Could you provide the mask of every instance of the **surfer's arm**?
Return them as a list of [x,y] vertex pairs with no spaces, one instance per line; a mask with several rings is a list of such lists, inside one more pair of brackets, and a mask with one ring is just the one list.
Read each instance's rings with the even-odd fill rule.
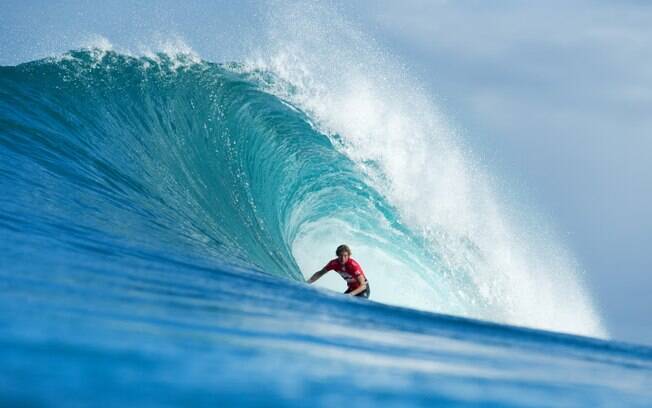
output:
[[316,281],[324,275],[324,274],[328,272],[329,271],[325,268],[323,268],[323,269],[313,274],[307,281],[308,283],[312,283]]
[[360,286],[354,290],[348,293],[349,295],[354,296],[358,295],[360,293],[364,292],[367,288],[367,283],[365,278],[361,275],[357,277],[358,281],[360,284]]

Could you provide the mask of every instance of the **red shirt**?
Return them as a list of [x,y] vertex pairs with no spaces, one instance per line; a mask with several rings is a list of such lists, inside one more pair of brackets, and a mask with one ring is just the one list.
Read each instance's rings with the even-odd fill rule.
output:
[[358,277],[361,276],[366,280],[363,270],[357,262],[350,257],[344,265],[340,264],[339,259],[335,258],[327,263],[328,264],[324,267],[327,271],[334,270],[338,272],[342,278],[346,280],[347,284],[349,290],[354,290],[361,286],[359,280],[358,282]]

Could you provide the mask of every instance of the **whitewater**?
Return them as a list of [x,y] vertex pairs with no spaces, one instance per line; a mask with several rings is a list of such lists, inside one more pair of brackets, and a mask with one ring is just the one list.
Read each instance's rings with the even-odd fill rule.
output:
[[[595,404],[644,406],[651,401],[652,349],[611,341],[583,281],[581,268],[540,214],[522,204],[506,180],[498,180],[473,153],[411,74],[344,21],[330,14],[326,25],[287,10],[269,17],[274,28],[265,46],[239,62],[207,62],[184,44],[141,53],[115,49],[107,40],[87,48],[0,69],[0,273],[2,280],[0,303],[0,403],[4,406],[245,405],[330,406],[346,403],[395,405],[486,404],[526,406]],[[348,243],[374,288],[369,302],[341,295],[345,284],[336,276],[327,276],[316,288],[303,281],[327,262],[340,243]]]

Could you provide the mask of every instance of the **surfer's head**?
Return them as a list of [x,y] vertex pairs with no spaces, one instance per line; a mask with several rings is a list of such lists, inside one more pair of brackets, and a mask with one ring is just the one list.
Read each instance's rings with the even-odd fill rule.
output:
[[338,246],[336,250],[336,255],[338,256],[340,263],[344,263],[348,260],[351,255],[351,251],[349,247],[348,246],[343,244],[343,245]]

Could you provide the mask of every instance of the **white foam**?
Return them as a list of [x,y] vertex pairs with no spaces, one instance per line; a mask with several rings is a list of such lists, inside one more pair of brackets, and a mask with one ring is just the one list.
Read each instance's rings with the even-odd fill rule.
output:
[[[98,34],[93,34],[81,41],[79,48],[90,52],[94,61],[98,63],[105,57],[107,53],[113,51],[123,55],[134,57],[144,57],[158,64],[163,63],[162,56],[170,61],[172,70],[201,63],[201,58],[197,52],[180,36],[176,34],[154,34],[149,38],[143,38],[139,40],[136,46],[125,46],[121,44],[115,44],[105,37]],[[68,59],[72,58],[70,52],[56,58],[57,59]],[[149,63],[145,62],[144,67],[149,67]]]
[[94,34],[89,37],[82,42],[82,48],[96,51],[105,53],[114,49],[113,45],[107,38],[103,36],[98,34]]
[[158,35],[148,42],[141,42],[137,48],[137,55],[146,57],[158,63],[161,63],[160,55],[166,56],[173,64],[172,68],[174,69],[199,63],[201,62],[201,58],[183,38],[177,35],[163,36]]
[[[579,280],[577,263],[550,231],[550,227],[539,228],[536,214],[519,211],[510,197],[499,195],[491,177],[468,152],[430,98],[406,69],[378,48],[373,41],[331,10],[316,5],[301,7],[279,3],[269,15],[269,36],[248,62],[248,68],[273,71],[282,81],[269,89],[306,111],[325,134],[340,136],[344,142],[340,148],[368,174],[370,182],[398,209],[403,222],[430,242],[430,249],[441,257],[441,265],[413,271],[389,252],[379,253],[365,240],[357,240],[359,258],[370,274],[383,270],[373,281],[375,300],[521,325],[605,337],[606,333],[587,293]],[[310,225],[295,241],[293,249],[296,259],[307,275],[323,265],[315,265],[315,253],[328,260],[334,247],[347,237],[331,231],[330,220],[323,220],[321,225]],[[413,274],[409,279],[392,279],[394,269]],[[347,238],[355,241],[357,236],[353,233]],[[284,82],[294,85],[291,92]]]

